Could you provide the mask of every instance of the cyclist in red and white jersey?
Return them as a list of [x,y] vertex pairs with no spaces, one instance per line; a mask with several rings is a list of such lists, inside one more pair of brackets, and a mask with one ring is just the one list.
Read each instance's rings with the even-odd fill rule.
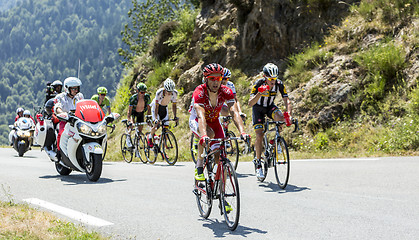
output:
[[[230,109],[230,111],[234,114],[233,119],[238,126],[242,138],[246,139],[250,136],[244,132],[244,126],[235,102],[233,93],[231,89],[221,84],[223,73],[223,67],[215,62],[204,67],[203,72],[205,83],[198,86],[193,93],[193,109],[191,109],[191,113],[189,121],[189,125],[192,131],[200,140],[198,146],[198,157],[195,172],[195,179],[198,181],[204,181],[205,179],[203,172],[203,160],[202,156],[203,150],[203,145],[207,143],[210,138],[224,138],[225,136],[221,125],[218,118],[225,101]],[[219,143],[213,143],[211,147],[212,150],[219,148]],[[219,160],[219,152],[215,157],[217,163]]]

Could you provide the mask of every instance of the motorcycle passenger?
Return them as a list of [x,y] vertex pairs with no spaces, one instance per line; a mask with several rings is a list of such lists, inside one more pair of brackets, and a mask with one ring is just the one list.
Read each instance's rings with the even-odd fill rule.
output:
[[60,80],[56,80],[52,83],[47,83],[46,94],[46,98],[45,103],[50,99],[52,99],[62,91],[62,85],[63,85],[61,81]]
[[44,145],[44,149],[48,155],[52,158],[55,158],[56,154],[55,150],[56,148],[56,135],[55,133],[57,129],[57,124],[60,122],[54,113],[53,109],[54,105],[54,99],[49,99],[45,104],[44,118],[53,122],[53,129],[49,130],[47,130],[47,132]]
[[[195,179],[198,181],[204,181],[205,179],[203,172],[203,164],[204,164],[202,155],[203,151],[203,147],[207,144],[210,138],[224,138],[225,135],[219,120],[220,111],[225,101],[233,114],[233,119],[236,123],[243,139],[250,138],[244,131],[243,122],[239,114],[232,90],[226,86],[221,84],[223,73],[223,67],[215,62],[204,67],[203,72],[205,83],[198,86],[193,93],[193,106],[189,121],[190,130],[200,139],[198,146],[198,154],[195,172]],[[219,148],[220,144],[218,143],[211,143],[211,150]],[[214,157],[218,164],[219,159],[219,151]]]
[[93,100],[97,102],[102,109],[104,113],[108,112],[109,115],[111,112],[111,106],[109,98],[106,96],[108,91],[106,87],[100,87],[98,88],[97,89],[97,94],[94,95],[90,98]]
[[[152,128],[148,137],[148,146],[153,148],[153,143],[154,135],[157,130],[160,126],[160,121],[169,119],[168,105],[171,101],[172,105],[172,109],[175,121],[178,122],[176,105],[178,93],[175,88],[175,84],[173,80],[169,78],[164,81],[164,88],[160,88],[156,93],[156,95],[151,104],[151,108],[152,116],[154,124]],[[164,128],[170,124],[166,122]]]
[[[70,111],[74,112],[76,108],[76,103],[84,98],[83,94],[80,92],[81,80],[75,77],[69,77],[64,80],[64,91],[56,96],[54,100],[54,113],[59,114],[65,112],[70,112]],[[66,124],[64,121],[60,121],[59,126],[59,132],[57,138],[57,149],[60,150],[60,138]]]
[[[275,121],[287,121],[287,126],[289,125],[291,112],[291,106],[286,89],[281,80],[278,79],[278,68],[275,64],[269,63],[263,67],[263,78],[257,80],[253,86],[250,94],[250,98],[248,103],[251,108],[252,106],[252,117],[253,125],[256,135],[255,146],[256,158],[253,160],[256,166],[256,176],[263,179],[264,175],[262,168],[261,163],[262,144],[264,133],[264,128],[265,116],[267,116]],[[276,106],[274,102],[277,92],[280,92],[285,106],[286,112],[282,113],[280,109]]]
[[[149,116],[151,112],[150,106],[151,98],[151,97],[147,92],[147,85],[141,82],[136,85],[136,89],[137,93],[136,93],[130,97],[129,102],[129,106],[127,116],[128,121],[131,123],[139,123],[144,122],[144,115],[146,111]],[[141,133],[143,126],[143,125],[141,125],[137,127]]]
[[24,109],[20,107],[18,109],[17,107],[16,114],[17,114],[14,121],[15,122],[21,117],[23,116]]

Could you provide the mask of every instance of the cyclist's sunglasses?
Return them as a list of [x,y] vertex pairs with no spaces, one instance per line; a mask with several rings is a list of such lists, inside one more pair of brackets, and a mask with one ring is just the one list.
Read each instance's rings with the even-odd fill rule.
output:
[[145,94],[145,91],[141,91],[138,93],[142,94]]
[[222,79],[222,77],[220,76],[208,76],[207,79],[211,81],[221,81]]
[[100,94],[98,95],[105,96],[106,96],[106,94]]
[[223,76],[223,80],[229,81],[230,78],[226,77],[225,79]]
[[272,81],[277,80],[277,77],[273,77],[271,78],[267,77],[265,78],[269,81]]

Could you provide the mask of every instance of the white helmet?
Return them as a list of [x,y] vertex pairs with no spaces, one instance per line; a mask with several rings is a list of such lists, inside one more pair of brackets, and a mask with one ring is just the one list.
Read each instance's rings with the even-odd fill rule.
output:
[[24,112],[24,109],[20,107],[18,109],[17,107],[16,114],[19,114],[19,112]]
[[72,87],[79,87],[79,91],[80,91],[80,87],[82,84],[80,80],[81,79],[79,79],[75,77],[69,77],[64,80],[64,91],[68,94],[70,94],[69,88]]
[[50,85],[53,86],[62,86],[63,84],[60,80],[56,80]]
[[271,63],[266,64],[263,68],[263,72],[265,76],[270,78],[274,78],[278,77],[278,68],[275,64]]
[[173,80],[169,78],[167,78],[164,82],[164,87],[166,91],[170,92],[174,91],[175,88],[175,84]]
[[23,113],[23,115],[24,117],[28,115],[30,116],[31,115],[29,110],[25,110]]

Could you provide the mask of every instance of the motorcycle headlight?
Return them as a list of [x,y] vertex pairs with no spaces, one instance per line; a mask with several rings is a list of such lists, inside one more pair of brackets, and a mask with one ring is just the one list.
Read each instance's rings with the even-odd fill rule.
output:
[[18,132],[17,130],[17,135],[21,138],[27,138],[31,136],[30,132],[29,131],[25,131],[19,130]]
[[97,131],[100,135],[105,134],[107,129],[106,124],[102,124],[104,125],[99,126]]
[[89,126],[85,124],[80,122],[80,123],[77,124],[77,127],[80,133],[88,135],[90,135],[92,131],[92,128]]

